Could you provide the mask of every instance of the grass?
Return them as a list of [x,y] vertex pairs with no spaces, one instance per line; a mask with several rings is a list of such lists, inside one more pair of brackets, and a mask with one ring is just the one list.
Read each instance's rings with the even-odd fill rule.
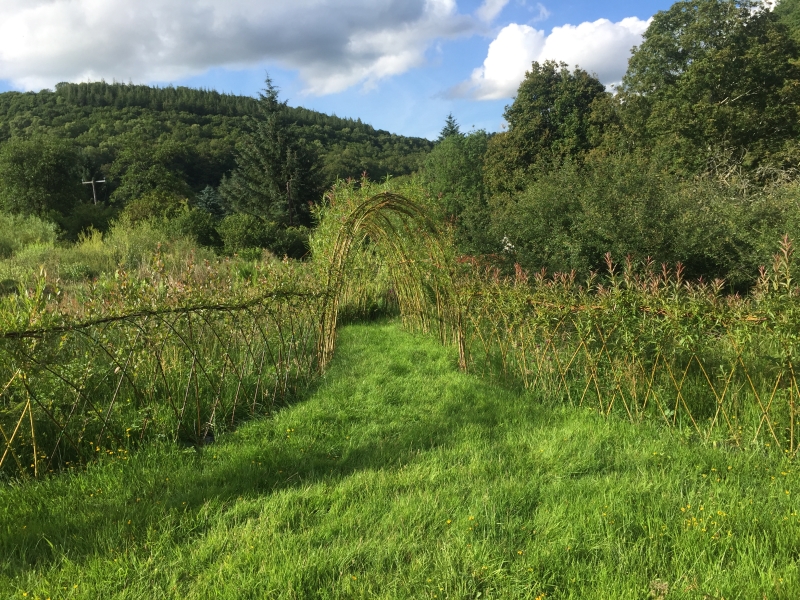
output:
[[781,455],[701,445],[679,431],[603,418],[591,411],[544,406],[536,397],[457,372],[455,351],[403,332],[396,323],[345,326],[332,367],[311,396],[268,419],[250,422],[199,452],[163,445],[129,455],[121,450],[84,470],[0,488],[0,598],[43,598],[631,598],[800,598],[800,490],[797,465]]

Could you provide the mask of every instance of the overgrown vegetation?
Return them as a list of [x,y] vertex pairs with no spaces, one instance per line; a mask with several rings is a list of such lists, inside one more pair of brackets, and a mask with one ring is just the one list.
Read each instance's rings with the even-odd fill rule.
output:
[[1,491],[0,587],[9,597],[136,598],[155,595],[166,598],[245,597],[306,598],[584,598],[588,599],[695,598],[796,598],[800,583],[796,560],[798,519],[796,462],[758,449],[721,449],[692,442],[689,430],[669,430],[654,422],[638,425],[540,401],[534,390],[526,395],[456,371],[456,353],[430,340],[400,332],[398,325],[372,324],[343,328],[331,370],[314,393],[271,418],[252,422],[198,452],[167,445],[106,457],[88,469]]
[[727,291],[744,291],[755,285],[759,266],[769,264],[777,240],[786,234],[797,239],[797,152],[800,79],[798,45],[792,28],[798,11],[796,2],[781,2],[774,12],[755,2],[727,0],[678,1],[668,10],[657,14],[631,59],[622,86],[610,93],[591,74],[552,62],[534,63],[505,114],[509,131],[492,136],[480,152],[484,132],[461,133],[456,129],[433,149],[422,174],[432,195],[441,196],[446,216],[456,224],[456,238],[462,254],[482,257],[511,275],[516,262],[528,271],[575,272],[579,280],[604,269],[604,253],[640,262],[650,259],[658,265],[682,263],[688,278],[725,279]]
[[[794,464],[800,447],[798,356],[800,296],[793,239],[798,239],[796,166],[797,58],[792,2],[773,13],[747,1],[683,0],[656,16],[617,95],[610,95],[592,75],[553,63],[534,64],[508,112],[508,133],[461,132],[452,114],[417,177],[386,181],[340,180],[322,192],[318,147],[307,146],[270,82],[256,106],[262,113],[241,144],[233,172],[195,195],[166,163],[148,164],[141,146],[120,153],[119,211],[105,232],[84,228],[74,243],[64,242],[64,219],[103,214],[110,207],[76,202],[73,213],[56,215],[70,189],[28,184],[13,160],[40,142],[14,139],[3,145],[9,182],[34,209],[0,212],[0,472],[8,484],[0,497],[8,521],[0,545],[11,558],[0,580],[20,594],[201,596],[210,588],[235,597],[266,579],[269,594],[281,597],[704,597],[797,597],[798,589]],[[444,350],[386,324],[354,327],[336,353],[338,325],[398,315],[407,330],[437,336]],[[85,525],[89,512],[62,517],[90,489],[85,511],[103,509],[110,522]],[[48,138],[48,161],[60,165],[73,150]],[[212,95],[217,110],[240,111],[235,101]],[[119,565],[119,581],[103,580],[112,560]],[[165,142],[157,152],[179,158]],[[721,71],[732,60],[734,79]]]

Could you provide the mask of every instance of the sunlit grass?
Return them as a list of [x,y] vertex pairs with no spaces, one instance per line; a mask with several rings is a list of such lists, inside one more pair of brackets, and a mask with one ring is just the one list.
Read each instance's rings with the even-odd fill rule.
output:
[[800,598],[800,506],[797,465],[782,456],[699,445],[681,431],[599,417],[593,410],[544,407],[536,398],[457,372],[457,353],[425,338],[410,336],[392,324],[348,326],[341,331],[334,362],[314,394],[268,419],[250,422],[200,452],[168,446],[149,448],[134,454],[109,455],[83,471],[0,489],[0,596],[15,598],[574,598]]

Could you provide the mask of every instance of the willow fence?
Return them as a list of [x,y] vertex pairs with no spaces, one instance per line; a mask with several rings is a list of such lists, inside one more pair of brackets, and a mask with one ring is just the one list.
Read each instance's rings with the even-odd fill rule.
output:
[[319,321],[325,294],[305,290],[272,290],[239,302],[191,303],[127,311],[83,320],[66,319],[43,326],[0,331],[0,476],[38,475],[86,462],[100,455],[121,455],[148,439],[163,438],[200,447],[214,439],[214,435],[245,418],[267,414],[299,393],[316,375]]
[[609,258],[609,275],[601,284],[595,279],[579,284],[572,275],[530,277],[518,269],[515,277],[503,278],[495,270],[474,268],[461,285],[464,302],[464,335],[469,352],[469,368],[482,373],[502,373],[517,380],[545,402],[593,407],[605,415],[618,414],[634,422],[650,419],[687,430],[700,439],[740,446],[754,443],[796,454],[800,446],[798,370],[800,331],[800,291],[791,279],[791,244],[786,240],[771,271],[764,270],[754,292],[746,297],[724,294],[723,282],[684,282],[680,271],[654,270],[651,264],[638,273],[629,262],[620,274]]

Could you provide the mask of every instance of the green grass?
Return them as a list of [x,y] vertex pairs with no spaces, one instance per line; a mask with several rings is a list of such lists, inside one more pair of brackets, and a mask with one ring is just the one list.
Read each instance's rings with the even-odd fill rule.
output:
[[536,398],[457,371],[455,351],[406,333],[393,323],[343,327],[334,363],[313,394],[269,419],[250,422],[199,453],[167,446],[106,458],[86,470],[0,489],[0,598],[559,598],[638,599],[663,597],[670,598],[800,598],[800,492],[797,465],[782,456],[702,445],[675,431],[603,418],[588,410],[545,407]]

